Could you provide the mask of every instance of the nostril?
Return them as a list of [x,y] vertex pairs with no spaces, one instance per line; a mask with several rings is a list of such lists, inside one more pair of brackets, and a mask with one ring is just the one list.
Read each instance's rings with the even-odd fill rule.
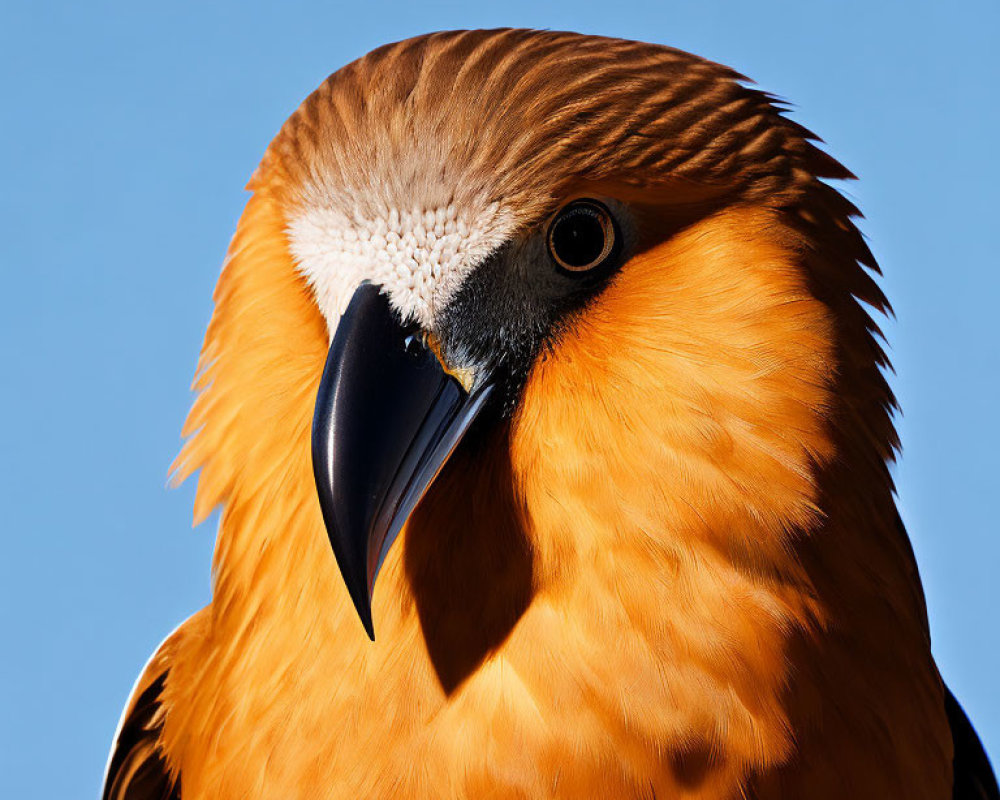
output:
[[417,357],[421,355],[425,349],[423,343],[422,336],[418,333],[410,333],[404,338],[403,343],[404,350],[406,354],[412,357]]

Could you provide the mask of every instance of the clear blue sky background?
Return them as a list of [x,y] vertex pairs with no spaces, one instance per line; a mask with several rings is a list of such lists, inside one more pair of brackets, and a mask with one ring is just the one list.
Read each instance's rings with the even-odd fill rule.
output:
[[328,73],[379,44],[435,29],[511,25],[570,29],[668,43],[729,64],[796,104],[795,118],[824,136],[830,149],[863,179],[847,189],[868,215],[864,227],[887,275],[883,282],[899,317],[886,325],[904,416],[899,420],[905,451],[897,472],[902,507],[925,579],[937,660],[995,756],[1000,758],[1000,622],[997,397],[1000,386],[998,187],[1000,5],[991,1],[924,4],[912,2],[633,2],[375,3],[3,2],[0,8],[0,457],[0,648],[0,794],[20,798],[94,798],[116,720],[139,668],[165,634],[209,599],[209,565],[215,524],[190,529],[193,486],[168,491],[164,482],[190,399],[188,391],[224,251],[246,197],[241,189],[281,122]]

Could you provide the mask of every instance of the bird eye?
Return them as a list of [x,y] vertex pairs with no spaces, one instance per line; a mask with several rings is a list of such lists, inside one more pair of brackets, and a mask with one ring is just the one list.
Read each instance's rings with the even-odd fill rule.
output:
[[577,276],[591,271],[609,262],[619,249],[620,236],[614,219],[608,209],[596,200],[586,199],[575,201],[565,206],[551,223],[548,233],[548,250],[562,273]]

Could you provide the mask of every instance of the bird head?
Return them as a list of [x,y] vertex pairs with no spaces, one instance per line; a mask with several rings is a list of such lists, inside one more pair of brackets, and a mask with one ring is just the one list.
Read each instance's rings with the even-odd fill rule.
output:
[[[340,571],[366,630],[373,637],[371,596],[385,555],[457,448],[495,447],[502,429],[527,529],[549,531],[530,542],[536,559],[553,563],[585,545],[578,538],[581,521],[610,509],[635,530],[705,526],[747,548],[783,548],[788,531],[808,525],[818,512],[814,472],[831,454],[829,425],[842,349],[838,323],[858,332],[864,370],[878,361],[869,319],[854,298],[880,306],[884,299],[857,260],[871,259],[850,219],[854,209],[820,179],[850,176],[768,97],[727,68],[667,47],[565,33],[507,30],[439,33],[383,47],[336,72],[298,108],[272,143],[250,185],[255,194],[234,242],[205,351],[200,397],[187,429],[214,428],[220,448],[232,429],[291,425],[268,410],[273,395],[312,392],[310,438],[315,494]],[[227,392],[226,358],[253,358],[254,386],[224,422],[212,393]],[[240,458],[258,457],[261,446],[230,456],[225,479],[202,476],[208,505],[237,490]],[[314,334],[307,352],[294,352],[280,340],[303,328]],[[589,547],[612,547],[623,523],[610,521]],[[279,285],[295,306],[268,303]],[[181,457],[187,471],[216,456]]]

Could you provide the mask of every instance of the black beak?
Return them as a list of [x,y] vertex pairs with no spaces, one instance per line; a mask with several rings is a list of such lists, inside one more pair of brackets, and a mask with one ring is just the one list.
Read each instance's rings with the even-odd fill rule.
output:
[[371,600],[375,579],[387,552],[408,517],[486,402],[492,388],[488,382],[467,393],[458,380],[446,373],[436,355],[425,345],[418,329],[404,327],[379,288],[365,282],[356,291],[335,332],[319,388],[312,427],[312,453],[314,473],[324,521],[341,573],[368,636],[374,641]]

